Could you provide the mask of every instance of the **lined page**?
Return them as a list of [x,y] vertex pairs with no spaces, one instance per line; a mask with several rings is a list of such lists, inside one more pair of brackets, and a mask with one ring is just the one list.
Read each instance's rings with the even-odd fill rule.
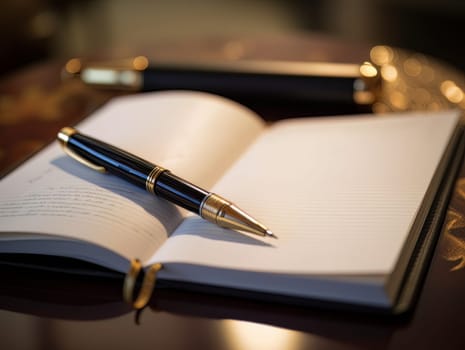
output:
[[[9,248],[21,251],[20,239],[30,240],[33,234],[42,234],[48,241],[38,242],[34,248],[36,253],[57,252],[50,239],[82,240],[113,251],[127,259],[138,258],[144,261],[153,254],[184,217],[185,212],[164,200],[160,199],[129,183],[112,175],[98,173],[70,158],[54,143],[0,182],[0,241],[16,242]],[[80,131],[110,143],[171,170],[176,174],[205,187],[209,188],[259,134],[265,123],[247,109],[230,101],[209,94],[182,92],[161,93],[137,95],[113,100],[78,127]],[[65,256],[77,257],[114,267],[111,262],[102,261],[89,250],[84,249],[80,251],[69,250],[61,252]],[[0,251],[7,246],[0,244]]]
[[[271,228],[280,239],[259,238],[217,228],[194,217],[182,224],[153,260],[211,266],[228,269],[309,275],[337,275],[342,276],[387,274],[392,270],[421,203],[459,117],[456,111],[431,114],[421,113],[378,117],[370,116],[291,120],[278,123],[262,135],[213,189],[232,201]],[[198,282],[217,283],[206,274],[191,277]],[[231,276],[224,274],[225,282]]]

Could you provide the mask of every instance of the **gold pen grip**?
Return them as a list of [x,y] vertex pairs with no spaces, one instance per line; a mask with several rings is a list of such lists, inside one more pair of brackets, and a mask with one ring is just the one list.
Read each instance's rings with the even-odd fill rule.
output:
[[199,212],[200,216],[206,220],[225,228],[253,233],[262,236],[276,237],[271,231],[257,220],[249,215],[232,203],[218,195],[211,192],[204,200],[201,205]]

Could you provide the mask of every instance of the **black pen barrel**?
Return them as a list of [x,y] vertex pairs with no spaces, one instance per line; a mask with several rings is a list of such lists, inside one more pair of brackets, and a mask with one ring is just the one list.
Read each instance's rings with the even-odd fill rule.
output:
[[199,214],[202,203],[209,194],[210,193],[192,184],[185,180],[180,178],[168,171],[164,171],[158,178],[155,185],[155,194],[167,200],[192,212]]

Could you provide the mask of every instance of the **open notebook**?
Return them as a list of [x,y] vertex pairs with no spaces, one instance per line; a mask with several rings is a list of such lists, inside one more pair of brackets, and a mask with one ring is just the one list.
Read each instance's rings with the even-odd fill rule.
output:
[[293,302],[316,303],[395,311],[406,291],[417,285],[426,257],[419,245],[433,233],[428,215],[440,196],[444,199],[444,183],[450,187],[449,167],[457,152],[460,114],[456,111],[421,113],[290,119],[269,125],[248,109],[220,97],[194,92],[159,92],[115,99],[78,125],[79,130],[169,169],[179,176],[229,199],[269,227],[280,239],[272,240],[220,228],[114,176],[95,172],[65,155],[57,143],[52,144],[0,181],[0,253],[27,253],[65,256],[92,262],[125,274],[132,258],[138,258],[145,267],[160,262],[164,265],[157,278],[172,286],[202,289],[209,291]]

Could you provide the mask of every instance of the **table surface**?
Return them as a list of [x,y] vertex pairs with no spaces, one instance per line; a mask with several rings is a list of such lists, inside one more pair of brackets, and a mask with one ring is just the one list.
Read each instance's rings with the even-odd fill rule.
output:
[[[386,348],[459,349],[465,348],[465,216],[465,167],[462,168],[456,182],[445,222],[415,308],[408,317],[392,319],[225,298],[219,296],[190,294],[181,292],[158,293],[147,308],[139,312],[131,311],[121,300],[121,281],[76,277],[53,272],[39,273],[25,269],[1,266],[2,280],[0,287],[0,347],[4,349],[65,349],[108,348],[119,349],[133,347],[139,349],[151,348],[252,349],[323,349]],[[53,139],[63,125],[75,123],[117,94],[113,92],[91,90],[76,81],[60,81],[60,71],[64,61],[42,63],[15,73],[0,81],[0,172],[4,174]],[[166,59],[173,57],[221,59],[226,60],[249,58],[360,62],[367,56],[367,47],[316,36],[296,37],[238,39],[214,39],[188,43],[161,43],[141,53],[157,52],[157,56]],[[119,53],[115,51],[109,54],[117,58]]]

